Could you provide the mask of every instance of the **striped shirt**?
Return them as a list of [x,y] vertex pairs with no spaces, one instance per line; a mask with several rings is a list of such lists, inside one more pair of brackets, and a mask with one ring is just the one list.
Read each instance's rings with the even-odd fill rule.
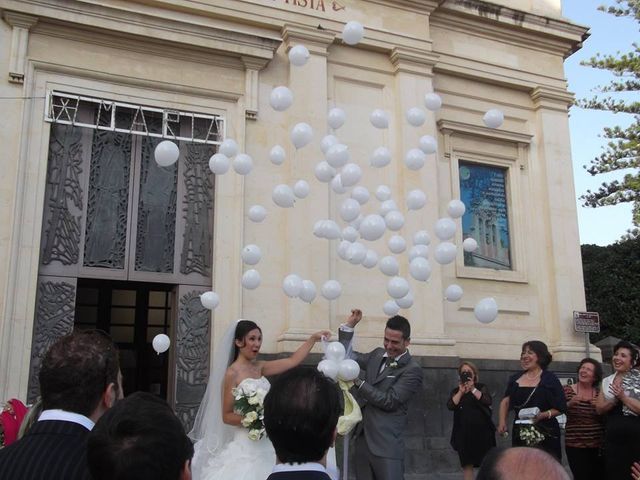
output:
[[[604,420],[602,416],[597,414],[592,401],[585,401],[581,400],[576,403],[569,405],[567,413],[567,421],[565,433],[565,444],[568,447],[581,448],[598,448],[602,445],[604,434]],[[567,402],[569,402],[576,394],[570,386],[566,386],[564,390]]]

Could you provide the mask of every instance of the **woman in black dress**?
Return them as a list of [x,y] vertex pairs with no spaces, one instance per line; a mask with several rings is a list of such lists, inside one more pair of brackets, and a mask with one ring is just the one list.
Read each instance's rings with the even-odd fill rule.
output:
[[502,434],[507,431],[507,416],[510,409],[515,410],[515,420],[519,415],[521,409],[538,407],[539,412],[533,419],[535,432],[543,436],[542,440],[536,443],[526,440],[526,433],[531,430],[531,426],[524,427],[514,423],[512,434],[512,446],[533,446],[543,449],[561,461],[562,456],[560,427],[556,419],[558,415],[566,412],[566,402],[562,386],[555,374],[546,369],[553,358],[544,342],[534,340],[523,343],[520,361],[523,371],[510,376],[504,398],[500,404],[498,433]]
[[495,436],[495,427],[491,418],[491,409],[492,399],[486,386],[478,382],[478,371],[475,365],[470,362],[462,362],[458,369],[459,379],[459,386],[451,392],[447,405],[448,409],[454,411],[454,420],[451,438],[451,445],[458,453],[464,476],[464,480],[473,480],[473,467],[479,467],[486,453],[496,445]]
[[601,414],[606,414],[604,449],[606,479],[625,479],[629,478],[633,462],[640,460],[640,372],[637,368],[640,361],[638,350],[629,342],[621,341],[614,348],[614,355],[612,359],[614,374],[603,379],[602,386],[596,402],[596,411]]

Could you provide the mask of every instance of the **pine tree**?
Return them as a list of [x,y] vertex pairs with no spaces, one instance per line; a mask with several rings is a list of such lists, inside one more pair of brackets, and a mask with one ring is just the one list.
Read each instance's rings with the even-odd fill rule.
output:
[[[604,182],[597,191],[588,190],[581,198],[586,206],[593,208],[629,202],[633,203],[632,212],[632,222],[636,228],[628,232],[626,239],[640,235],[640,166],[639,149],[640,127],[640,102],[636,100],[621,99],[611,95],[603,97],[596,96],[590,99],[582,99],[575,102],[580,107],[634,115],[634,122],[626,128],[615,126],[604,129],[603,136],[609,140],[603,152],[592,160],[587,170],[592,176],[613,171],[629,170],[622,179]],[[580,63],[585,66],[610,71],[616,77],[609,84],[598,88],[600,92],[606,94],[640,92],[640,46],[634,42],[630,52],[613,55],[598,55]],[[616,0],[616,6],[600,6],[599,10],[620,17],[631,17],[640,23],[640,0]]]

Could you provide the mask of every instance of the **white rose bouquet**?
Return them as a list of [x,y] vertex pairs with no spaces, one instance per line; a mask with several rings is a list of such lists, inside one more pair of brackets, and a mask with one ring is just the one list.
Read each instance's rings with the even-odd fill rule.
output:
[[252,440],[259,440],[265,435],[265,431],[263,419],[264,405],[264,399],[267,392],[263,389],[250,382],[246,382],[242,385],[231,390],[234,397],[234,411],[242,416],[241,425],[249,430],[248,437]]
[[545,435],[533,425],[526,425],[520,427],[519,432],[519,438],[524,442],[526,446],[532,447],[545,440]]

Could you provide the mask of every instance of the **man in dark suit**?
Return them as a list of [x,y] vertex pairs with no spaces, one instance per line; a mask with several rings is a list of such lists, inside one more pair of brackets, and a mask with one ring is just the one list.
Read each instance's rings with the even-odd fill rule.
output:
[[278,462],[268,480],[331,480],[326,470],[326,453],[335,442],[337,422],[341,412],[341,393],[336,384],[315,369],[297,367],[283,374],[274,381],[264,403],[264,421],[267,434],[273,444]]
[[136,392],[118,403],[101,417],[89,436],[87,451],[89,469],[94,480],[191,480],[190,464],[194,451],[193,444],[186,434],[182,425],[166,401],[150,393],[144,392]]
[[0,451],[0,479],[39,480],[77,480],[90,478],[86,458],[86,444],[89,433],[98,419],[122,396],[121,377],[117,348],[105,333],[97,331],[73,332],[54,343],[44,357],[39,375],[43,411],[37,421],[23,438]]
[[[387,321],[384,336],[384,348],[378,348],[369,353],[352,352],[351,356],[360,365],[364,378],[356,378],[352,391],[362,408],[363,420],[356,428],[354,435],[356,447],[355,458],[357,480],[399,480],[404,478],[404,435],[407,425],[407,413],[409,400],[422,389],[423,377],[422,368],[411,356],[407,348],[410,342],[410,324],[406,318],[396,315]],[[355,327],[362,318],[362,312],[356,309],[352,311],[346,323],[340,327],[339,338],[348,351]]]

